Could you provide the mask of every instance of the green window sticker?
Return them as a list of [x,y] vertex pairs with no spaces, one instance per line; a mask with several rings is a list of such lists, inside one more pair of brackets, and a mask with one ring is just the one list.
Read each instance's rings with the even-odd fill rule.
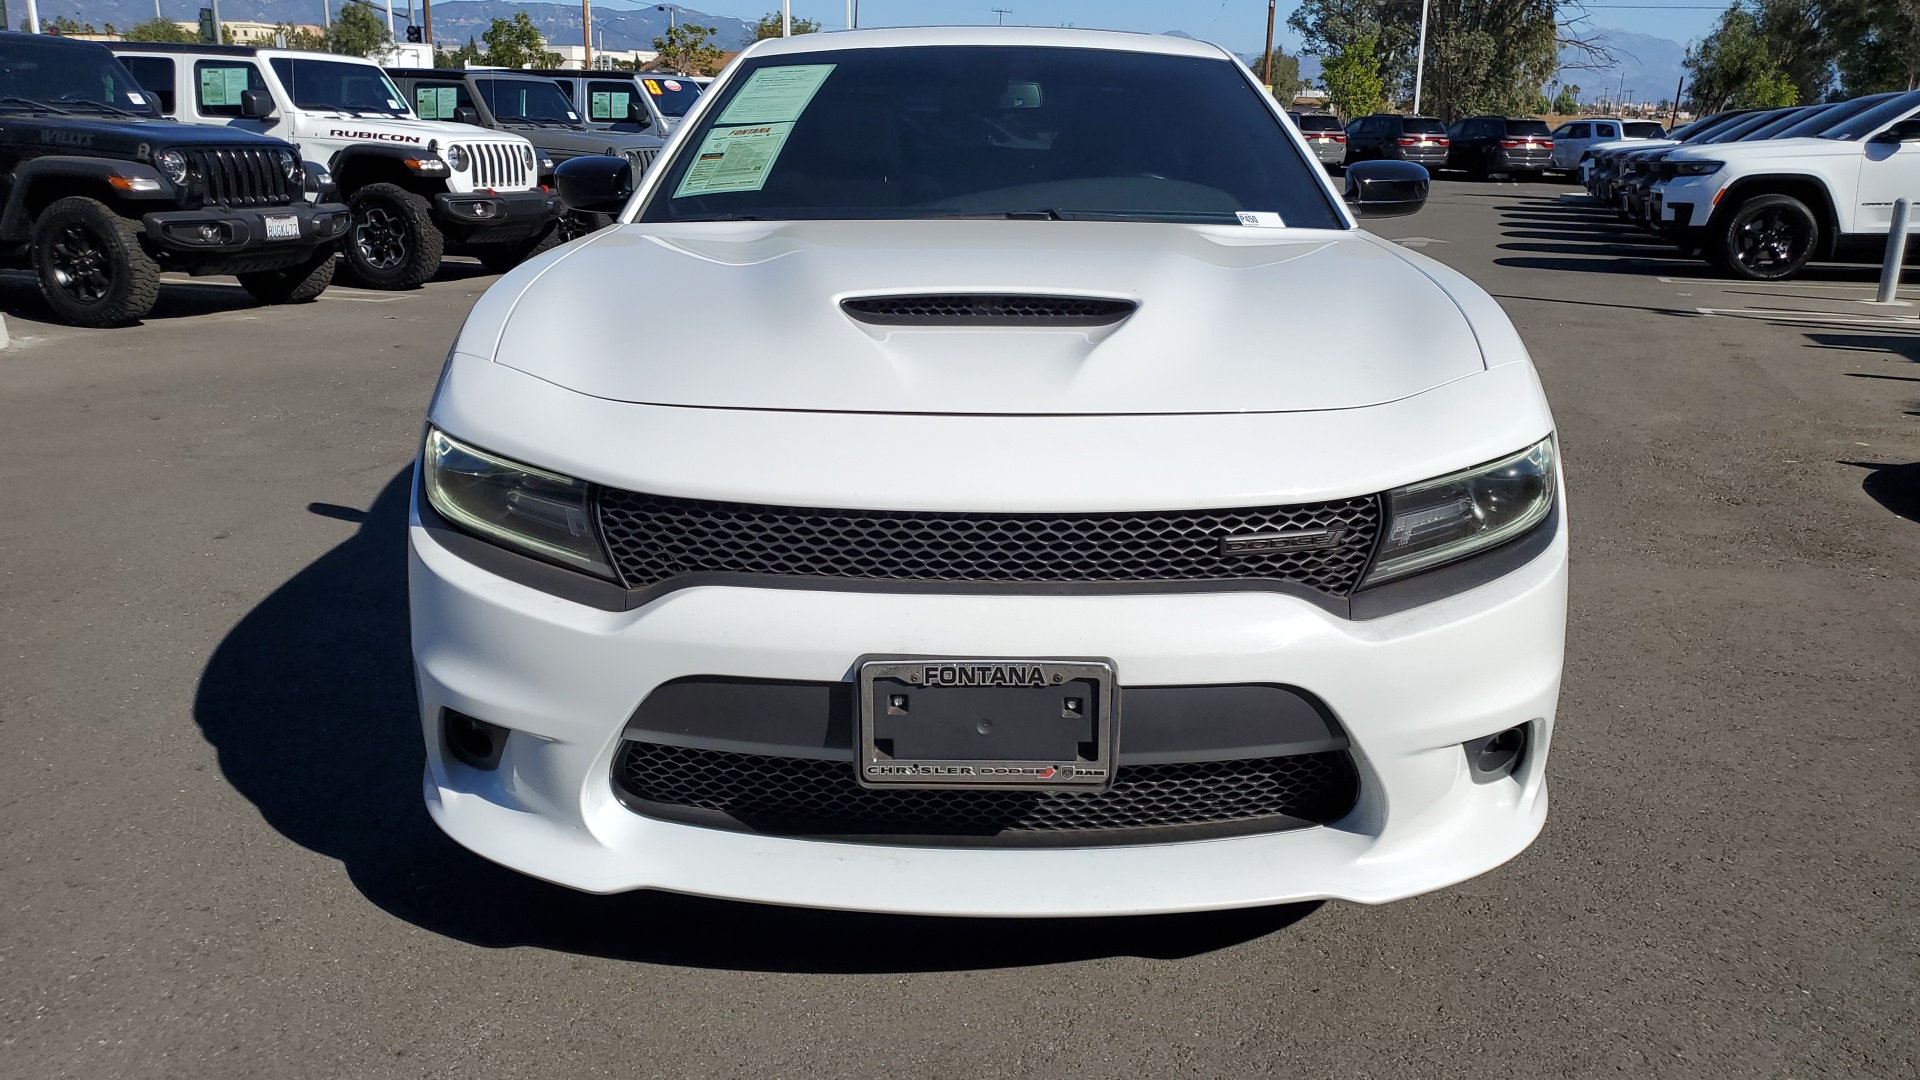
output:
[[590,119],[598,121],[623,121],[629,118],[630,111],[631,93],[622,91],[593,91],[590,95]]
[[836,67],[832,63],[761,68],[753,73],[715,123],[722,125],[753,125],[789,123],[798,119],[818,90]]
[[454,115],[457,104],[457,87],[419,87],[415,89],[416,111],[422,119],[437,120],[450,120]]
[[200,103],[205,106],[236,106],[241,104],[241,96],[248,87],[248,67],[218,67],[208,66],[200,68]]
[[675,198],[733,192],[762,190],[770,171],[793,127],[791,122],[715,128],[708,133],[675,193]]

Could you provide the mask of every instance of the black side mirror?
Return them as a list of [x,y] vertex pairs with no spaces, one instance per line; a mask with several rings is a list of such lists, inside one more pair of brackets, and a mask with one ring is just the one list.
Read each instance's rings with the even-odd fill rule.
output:
[[258,119],[270,116],[274,111],[274,104],[270,92],[263,90],[245,90],[241,96],[241,116],[245,118]]
[[1430,177],[1426,169],[1412,162],[1381,160],[1354,163],[1346,168],[1344,199],[1353,216],[1361,218],[1384,218],[1410,215],[1421,209],[1429,195]]
[[652,122],[651,116],[641,104],[636,102],[629,105],[628,122],[634,124],[637,130],[645,130],[651,126]]
[[481,122],[477,109],[469,106],[461,106],[454,109],[453,122],[475,126],[480,126]]
[[594,213],[619,213],[633,193],[634,177],[627,158],[603,155],[584,155],[561,162],[555,170],[555,184],[564,203],[570,210]]
[[1914,117],[1899,122],[1873,137],[1872,141],[1878,143],[1901,143],[1920,140],[1920,117]]

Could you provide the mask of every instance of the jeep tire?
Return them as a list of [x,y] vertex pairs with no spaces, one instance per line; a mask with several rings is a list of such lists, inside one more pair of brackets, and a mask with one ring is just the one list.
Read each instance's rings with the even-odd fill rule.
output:
[[270,305],[307,302],[316,299],[329,285],[335,271],[335,253],[330,246],[305,262],[277,270],[249,272],[236,275],[243,288],[257,301]]
[[444,254],[445,238],[433,222],[429,201],[392,183],[375,183],[358,190],[348,200],[352,221],[344,246],[346,258],[354,277],[370,288],[397,291],[417,288],[435,275]]
[[1740,203],[1715,226],[1702,246],[1710,264],[1736,278],[1757,281],[1783,280],[1797,274],[1812,257],[1821,237],[1819,219],[1804,202],[1784,194],[1758,196]]
[[47,207],[34,222],[31,236],[32,260],[44,298],[59,319],[75,326],[112,327],[136,322],[152,311],[159,293],[159,266],[141,244],[142,225],[116,215],[107,205],[90,197],[62,197]]

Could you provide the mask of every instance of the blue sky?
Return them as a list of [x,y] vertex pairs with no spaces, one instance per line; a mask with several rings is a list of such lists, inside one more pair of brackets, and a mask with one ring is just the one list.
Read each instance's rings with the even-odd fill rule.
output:
[[[993,8],[1009,8],[1008,24],[1061,25],[1153,32],[1179,30],[1245,54],[1259,50],[1264,40],[1266,12],[1265,0],[921,0],[860,0],[861,25],[991,24],[999,18]],[[1704,0],[1597,0],[1589,6],[1591,24],[1686,42],[1704,35],[1727,4]],[[749,19],[778,8],[778,0],[682,0],[689,8]],[[795,15],[819,20],[829,30],[846,26],[845,0],[792,0]],[[1291,49],[1298,44],[1283,24],[1298,0],[1279,0],[1276,38]]]

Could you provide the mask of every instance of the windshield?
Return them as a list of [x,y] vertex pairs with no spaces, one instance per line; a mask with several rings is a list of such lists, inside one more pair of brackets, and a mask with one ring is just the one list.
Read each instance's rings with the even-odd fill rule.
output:
[[1335,229],[1343,225],[1315,165],[1302,157],[1262,93],[1229,61],[1114,50],[1019,46],[925,46],[829,51],[750,61],[727,79],[721,95],[665,167],[640,220],[913,218],[995,216],[1276,224]]
[[158,115],[146,92],[105,47],[42,43],[34,40],[9,37],[0,41],[0,112],[68,113],[93,115],[123,113],[144,117]]
[[1882,101],[1877,105],[1818,132],[1817,137],[1842,140],[1858,140],[1920,108],[1920,91],[1910,91]]
[[1436,118],[1410,116],[1403,119],[1403,130],[1404,134],[1437,135],[1445,134],[1446,130],[1443,124]]
[[1705,144],[1719,144],[1738,140],[1782,115],[1781,110],[1767,110],[1744,115],[1734,122],[1709,135],[1693,141]]
[[1323,114],[1309,114],[1299,117],[1298,126],[1302,131],[1321,131],[1336,132],[1344,130],[1337,116]]
[[1547,124],[1542,120],[1521,119],[1506,121],[1506,131],[1508,136],[1515,137],[1528,137],[1541,138],[1550,137],[1551,133]]
[[701,88],[690,80],[671,78],[647,77],[640,81],[663,116],[676,118],[684,116],[701,94]]
[[339,61],[299,59],[281,57],[270,60],[272,67],[298,109],[337,110],[353,113],[404,116],[411,115],[402,96],[378,66]]
[[496,120],[504,124],[523,123],[577,127],[584,126],[572,105],[554,82],[544,79],[519,79],[479,78],[472,81]]
[[1808,114],[1776,134],[1777,138],[1790,138],[1811,137],[1898,95],[1891,93],[1863,97],[1824,107]]
[[1751,128],[1737,137],[1737,141],[1753,141],[1769,139],[1820,112],[1824,111],[1825,106],[1813,106],[1787,110],[1776,115],[1761,125]]

